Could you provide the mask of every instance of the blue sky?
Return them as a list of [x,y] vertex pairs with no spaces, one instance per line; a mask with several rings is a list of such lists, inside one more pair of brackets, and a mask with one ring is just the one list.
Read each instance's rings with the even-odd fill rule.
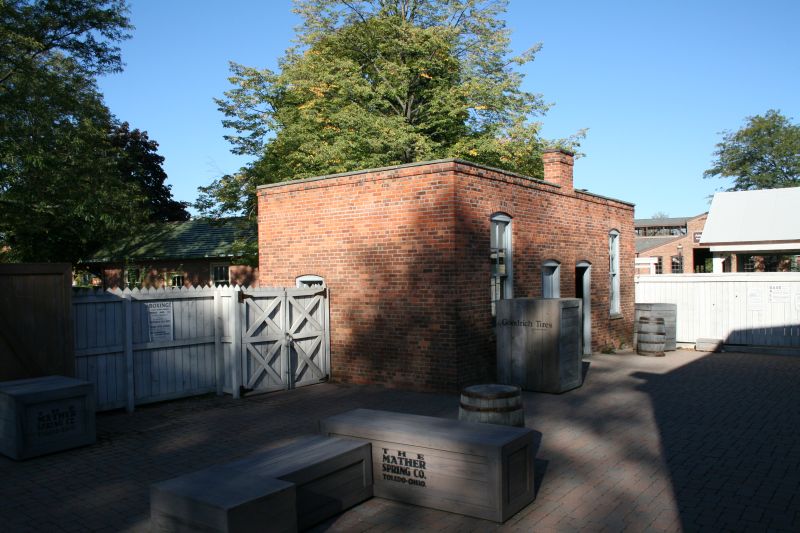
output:
[[[690,216],[708,210],[708,197],[729,185],[723,180],[701,178],[711,163],[721,130],[738,130],[746,117],[776,109],[800,123],[800,30],[800,1],[779,1],[559,2],[511,0],[506,19],[512,31],[512,47],[519,52],[540,41],[544,46],[534,62],[524,67],[524,89],[542,94],[554,107],[541,119],[545,137],[565,137],[584,127],[590,129],[581,150],[587,155],[575,165],[575,187],[636,203],[636,217],[647,217],[659,211],[674,216]],[[125,72],[100,79],[100,87],[113,114],[156,139],[176,199],[194,201],[198,187],[239,168],[248,160],[230,153],[213,99],[228,90],[228,60],[251,66],[273,68],[290,43],[299,19],[292,13],[290,0],[230,0],[226,2],[137,0],[131,3],[131,18],[136,27],[132,39],[122,44]]]

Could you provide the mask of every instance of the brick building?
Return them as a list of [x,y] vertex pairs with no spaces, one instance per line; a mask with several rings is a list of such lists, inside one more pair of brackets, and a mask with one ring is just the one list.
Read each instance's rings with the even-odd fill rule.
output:
[[703,213],[693,217],[677,218],[640,219],[634,220],[636,239],[637,274],[675,274],[712,272],[712,254],[708,246],[701,244],[701,239],[708,213]]
[[150,288],[196,286],[212,284],[236,284],[254,287],[257,283],[257,269],[240,262],[236,257],[237,243],[252,242],[256,239],[255,232],[240,219],[229,219],[218,221],[196,219],[182,222],[171,222],[152,224],[147,231],[120,240],[94,253],[93,257],[80,262],[79,268],[95,275],[104,288]]
[[301,275],[321,275],[330,289],[332,378],[342,382],[375,383],[425,390],[453,390],[465,384],[495,379],[494,300],[502,297],[584,297],[586,311],[584,335],[593,349],[631,343],[634,295],[634,252],[633,205],[573,188],[573,154],[557,151],[544,154],[545,181],[458,160],[424,162],[260,186],[258,191],[259,235],[259,281],[261,286],[289,286]]

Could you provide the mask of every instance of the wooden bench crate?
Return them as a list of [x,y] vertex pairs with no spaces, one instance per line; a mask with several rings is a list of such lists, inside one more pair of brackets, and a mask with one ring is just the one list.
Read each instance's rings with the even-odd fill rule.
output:
[[64,376],[46,376],[37,378],[0,382],[0,453],[17,460],[24,459],[94,443],[96,439],[94,391],[92,383]]
[[320,421],[321,434],[366,440],[371,443],[375,496],[500,522],[504,521],[534,500],[534,432],[528,429],[365,409],[357,409]]
[[[281,532],[286,524],[286,516],[274,507],[287,508],[289,498],[294,502],[289,508],[295,519],[295,527],[303,530],[373,496],[370,444],[353,440],[315,436],[302,439],[281,448],[252,455],[236,461],[213,467],[154,485],[151,490],[151,519],[153,527],[160,527],[164,530],[177,531],[182,529],[167,529],[177,524],[203,527],[211,531],[250,531],[243,528],[219,529],[220,525],[232,523],[233,515],[258,517],[269,509],[273,519],[269,522],[258,521],[262,528],[271,523]],[[291,498],[281,483],[290,483],[293,487]],[[204,518],[202,523],[196,523],[197,509]],[[204,490],[200,491],[193,489],[199,483],[204,483]],[[242,484],[228,482],[229,479],[242,479]],[[273,485],[269,480],[282,482]],[[245,523],[237,519],[236,524]]]
[[180,532],[197,531],[235,533],[253,533],[265,531],[277,533],[289,533],[297,531],[296,490],[295,484],[270,477],[259,471],[233,471],[223,465],[219,467],[213,467],[153,485],[151,489],[151,532]]

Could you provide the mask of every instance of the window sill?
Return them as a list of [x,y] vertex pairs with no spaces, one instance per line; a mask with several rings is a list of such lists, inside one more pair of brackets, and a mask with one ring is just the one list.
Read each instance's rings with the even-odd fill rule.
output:
[[609,320],[619,320],[623,318],[623,314],[619,313],[609,314]]

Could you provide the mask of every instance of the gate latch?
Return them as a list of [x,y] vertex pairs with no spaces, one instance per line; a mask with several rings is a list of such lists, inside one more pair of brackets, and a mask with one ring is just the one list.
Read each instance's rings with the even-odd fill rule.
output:
[[252,299],[253,297],[252,295],[248,294],[247,295],[244,291],[240,291],[238,294],[238,299],[239,303],[243,303],[246,299]]

